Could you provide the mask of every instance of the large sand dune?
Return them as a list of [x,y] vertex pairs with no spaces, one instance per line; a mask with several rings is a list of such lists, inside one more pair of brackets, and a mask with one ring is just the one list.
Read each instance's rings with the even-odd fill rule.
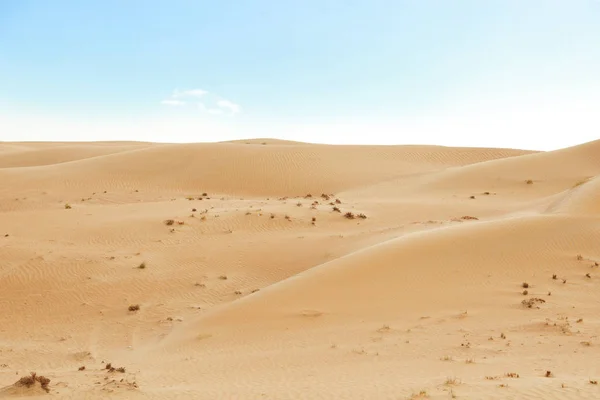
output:
[[[600,141],[551,152],[428,146],[332,146],[263,139],[205,144],[100,143],[0,143],[0,398],[245,399],[600,399],[598,356],[600,328],[598,305],[600,280]],[[38,381],[15,383],[33,371],[50,379],[47,393]]]

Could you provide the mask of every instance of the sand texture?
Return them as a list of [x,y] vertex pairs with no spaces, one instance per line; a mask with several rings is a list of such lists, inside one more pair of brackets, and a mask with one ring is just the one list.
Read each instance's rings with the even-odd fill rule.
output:
[[600,140],[552,152],[427,146],[329,146],[265,139],[205,144],[164,144],[121,142],[83,143],[0,143],[0,399],[26,398],[95,399],[594,399],[600,398],[600,204]]

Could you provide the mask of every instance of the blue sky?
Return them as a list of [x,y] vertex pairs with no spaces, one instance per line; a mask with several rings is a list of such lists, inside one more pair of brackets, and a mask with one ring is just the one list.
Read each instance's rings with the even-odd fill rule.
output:
[[109,140],[120,139],[177,142],[213,141],[253,137],[270,137],[328,143],[412,143],[552,149],[597,139],[600,127],[600,0],[455,0],[303,0],[155,1],[3,0],[0,9],[0,140]]

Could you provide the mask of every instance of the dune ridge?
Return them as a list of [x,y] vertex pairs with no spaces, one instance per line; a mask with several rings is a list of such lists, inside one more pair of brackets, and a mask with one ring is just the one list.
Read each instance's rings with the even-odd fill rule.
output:
[[[600,256],[600,140],[551,152],[431,146],[335,146],[266,139],[251,139],[218,143],[168,144],[121,142],[77,143],[0,143],[0,398],[28,397],[162,399],[264,398],[268,399],[459,398],[498,399],[596,399],[600,372],[595,364],[600,317],[596,309]],[[32,371],[50,378],[49,392],[13,386],[16,380]]]

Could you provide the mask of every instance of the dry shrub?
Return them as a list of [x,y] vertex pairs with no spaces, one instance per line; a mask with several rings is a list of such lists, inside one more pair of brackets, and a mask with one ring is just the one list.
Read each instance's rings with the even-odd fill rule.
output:
[[478,220],[478,218],[476,217],[468,216],[464,216],[460,218],[463,220]]
[[138,304],[133,304],[135,305],[130,305],[128,308],[129,311],[134,312],[139,311],[140,309],[140,305]]
[[164,221],[165,225],[169,226],[174,225],[175,221],[172,219],[168,219]]
[[344,217],[348,219],[355,219],[355,215],[351,212],[346,212],[348,213],[345,213]]
[[332,208],[332,211],[336,212],[341,213],[341,209],[340,211],[339,207],[335,206]]
[[41,388],[47,392],[50,391],[49,387],[50,379],[43,376],[38,376],[35,372],[31,372],[29,376],[22,377],[16,382],[15,386],[24,386],[28,388],[32,386],[37,382],[40,383]]
[[[535,308],[533,307],[537,305],[536,304],[544,303],[547,302],[543,299],[539,298],[530,298],[530,299],[522,301],[522,305],[527,308]],[[535,307],[538,308],[540,307]]]
[[366,219],[367,217],[365,214],[361,213],[357,215],[357,217],[362,219]]

